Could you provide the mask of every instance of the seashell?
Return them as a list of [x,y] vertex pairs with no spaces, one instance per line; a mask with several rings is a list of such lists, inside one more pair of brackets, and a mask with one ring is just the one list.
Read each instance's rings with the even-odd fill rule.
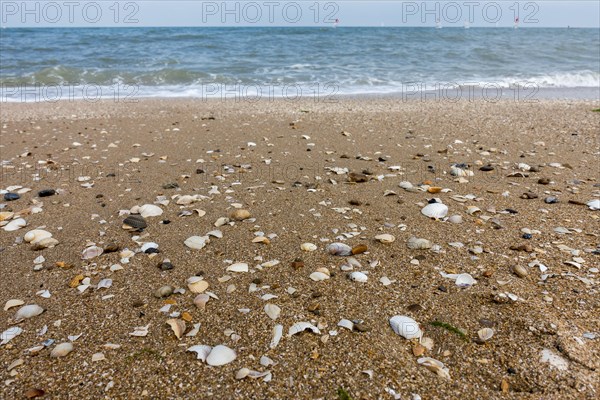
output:
[[256,236],[252,241],[253,243],[257,243],[270,244],[270,240],[267,237],[263,236]]
[[264,306],[264,310],[267,315],[273,320],[275,320],[279,317],[281,313],[281,309],[277,305],[269,303],[268,303]]
[[6,225],[3,228],[6,232],[15,231],[27,225],[26,221],[22,218],[18,218],[11,221]]
[[351,273],[348,276],[349,279],[355,282],[367,282],[368,278],[369,277],[365,274],[361,272],[356,271]]
[[162,286],[162,287],[156,290],[154,294],[155,297],[158,298],[162,298],[170,296],[173,292],[173,287],[169,286]]
[[456,224],[459,224],[463,222],[463,220],[462,216],[458,215],[453,215],[448,218],[448,222]]
[[459,274],[456,278],[456,282],[455,280],[456,285],[462,288],[467,288],[471,286],[477,282],[475,280],[470,274],[466,273],[462,273],[464,274]]
[[37,316],[43,313],[45,310],[41,307],[38,305],[35,304],[31,305],[27,305],[20,308],[15,315],[15,321],[19,322],[19,321]]
[[212,349],[206,358],[206,363],[211,366],[220,366],[225,365],[234,361],[237,357],[236,352],[232,349],[226,346],[222,345],[217,345]]
[[448,207],[441,203],[431,203],[424,207],[421,211],[422,214],[430,218],[437,220],[443,218],[447,215],[448,211]]
[[317,250],[318,247],[315,244],[311,243],[303,243],[300,247],[302,251],[311,252]]
[[197,201],[196,200],[195,196],[188,195],[184,195],[182,196],[178,196],[176,202],[176,204],[181,205],[188,205],[195,201]]
[[413,319],[409,317],[397,315],[392,317],[389,321],[390,325],[395,333],[407,339],[421,338],[423,334],[418,323]]
[[250,374],[251,370],[247,368],[244,367],[237,371],[236,376],[235,374],[235,379],[240,380],[245,378]]
[[283,325],[278,325],[273,326],[272,334],[272,338],[269,346],[272,350],[273,349],[277,347],[282,337],[283,333]]
[[219,239],[223,238],[223,234],[222,231],[218,230],[213,230],[211,231],[206,233],[206,236],[212,236]]
[[423,238],[418,238],[413,236],[408,240],[407,245],[410,249],[429,249],[432,247],[432,243],[428,240]]
[[586,203],[590,210],[600,210],[600,199],[593,199]]
[[422,357],[417,360],[418,364],[422,365],[431,371],[436,373],[439,376],[448,379],[450,379],[449,371],[444,365],[443,363],[439,361],[429,357]]
[[145,204],[140,207],[138,211],[141,216],[145,218],[159,216],[163,214],[163,210],[158,206],[153,204]]
[[106,360],[106,358],[104,354],[100,352],[92,355],[91,361],[93,362],[97,362]]
[[480,340],[485,342],[492,338],[494,334],[494,330],[491,328],[482,328],[484,329],[480,329],[477,333]]
[[353,331],[354,327],[354,323],[352,321],[345,319],[343,319],[339,321],[337,325],[338,326],[345,328],[351,331]]
[[11,219],[14,215],[14,213],[13,212],[9,212],[3,211],[4,212],[0,212],[0,222]]
[[314,281],[321,281],[329,279],[330,277],[329,275],[319,271],[318,271],[311,273],[309,277]]
[[48,248],[52,248],[59,244],[59,242],[56,238],[48,237],[34,242],[32,246],[32,250],[42,250]]
[[145,242],[141,247],[141,251],[145,253],[152,249],[157,250],[159,246],[157,243],[153,242]]
[[185,245],[190,248],[199,250],[205,247],[207,245],[206,244],[210,243],[210,239],[206,236],[192,236],[187,238],[184,242]]
[[205,362],[212,349],[212,347],[207,345],[196,345],[187,349],[186,351],[191,352],[196,352],[197,354],[197,359],[202,360],[200,361]]
[[201,278],[203,277],[194,276],[187,279],[187,284],[190,291],[197,294],[202,293],[209,287],[209,283]]
[[316,334],[320,334],[321,333],[319,329],[315,326],[308,322],[300,322],[296,323],[290,327],[288,333],[288,337],[290,337],[296,334],[309,330]]
[[55,358],[67,356],[69,353],[73,351],[74,347],[72,343],[66,342],[68,343],[62,343],[57,345],[52,351],[50,355],[51,357]]
[[389,234],[381,234],[376,236],[375,235],[375,240],[376,240],[382,243],[389,244],[394,242],[395,241],[395,237],[393,235]]
[[140,337],[144,337],[148,335],[148,331],[150,326],[150,324],[149,324],[145,326],[136,327],[134,328],[134,332],[129,333],[130,336]]
[[45,230],[38,229],[34,229],[26,233],[23,238],[24,241],[30,243],[34,243],[43,239],[52,237],[51,233]]
[[4,311],[8,311],[11,308],[25,304],[24,301],[23,301],[19,299],[12,299],[7,301],[4,307]]
[[82,253],[82,259],[86,260],[94,258],[99,256],[103,253],[103,249],[97,246],[90,246],[85,249]]
[[229,218],[223,217],[221,217],[217,219],[217,220],[214,224],[215,227],[219,227],[224,225],[230,222]]
[[147,224],[144,218],[140,215],[131,215],[124,219],[123,223],[123,227],[124,229],[133,230],[142,230],[146,228]]
[[512,267],[512,272],[516,275],[521,278],[525,278],[528,274],[528,272],[526,268],[521,265],[517,265]]
[[356,255],[364,253],[368,250],[368,247],[364,244],[360,244],[353,247],[352,247],[351,251],[352,255]]
[[456,165],[451,166],[450,171],[450,172],[452,176],[463,177],[467,177],[472,176],[474,175],[473,171],[466,169],[466,165],[465,168],[461,168],[460,166],[455,164]]
[[399,183],[399,187],[400,187],[405,190],[409,190],[413,189],[413,186],[411,182],[405,181],[403,181]]
[[197,324],[194,324],[192,329],[184,336],[188,337],[194,337],[198,334],[201,324],[199,323],[195,323]]
[[243,272],[247,272],[249,271],[249,267],[247,263],[237,263],[230,265],[226,270],[226,271],[242,273]]
[[194,302],[195,306],[204,311],[206,307],[206,305],[210,298],[211,297],[207,294],[202,293],[195,297]]
[[9,328],[0,334],[0,345],[5,345],[17,336],[21,334],[23,331],[23,329],[19,327],[14,326]]
[[184,320],[178,319],[173,318],[166,321],[166,323],[170,326],[174,333],[177,338],[177,339],[181,339],[186,329],[186,325]]
[[468,206],[466,212],[470,215],[474,215],[476,213],[481,212],[481,209],[476,206]]
[[110,288],[112,285],[113,281],[110,279],[103,279],[97,284],[96,289],[106,288]]
[[332,243],[327,246],[326,250],[329,254],[337,256],[347,256],[352,255],[352,248],[346,244],[337,242],[336,243]]
[[233,211],[232,211],[229,216],[230,219],[236,221],[242,221],[251,217],[251,215],[249,211],[244,209],[237,209]]

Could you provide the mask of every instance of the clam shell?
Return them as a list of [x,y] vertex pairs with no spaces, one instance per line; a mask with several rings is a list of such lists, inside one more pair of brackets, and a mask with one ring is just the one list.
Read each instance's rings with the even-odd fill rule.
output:
[[201,360],[201,361],[205,362],[212,349],[212,347],[207,345],[196,345],[187,349],[186,351],[191,352],[196,352],[197,354],[197,359]]
[[203,277],[194,276],[187,279],[187,284],[190,291],[197,294],[202,293],[209,287],[209,283],[201,278]]
[[468,206],[466,212],[470,215],[474,215],[476,213],[481,212],[481,209],[476,206]]
[[72,343],[66,342],[68,343],[62,343],[56,346],[52,351],[50,355],[50,356],[54,358],[63,357],[67,355],[71,352],[73,351],[74,347]]
[[468,273],[464,273],[458,275],[455,282],[457,286],[464,288],[468,288],[469,287],[476,283],[475,279],[469,274]]
[[173,292],[173,287],[166,285],[167,286],[163,286],[155,291],[154,296],[157,298],[162,298],[170,296]]
[[141,247],[141,251],[145,253],[147,250],[152,249],[158,249],[159,245],[157,243],[153,242],[145,242]]
[[453,215],[448,218],[448,222],[456,224],[459,224],[463,222],[463,218],[459,215]]
[[277,347],[282,337],[283,333],[283,325],[278,325],[273,326],[272,334],[272,338],[269,346],[272,350],[273,349]]
[[158,206],[153,204],[145,204],[140,207],[138,211],[141,216],[145,218],[159,216],[163,214],[163,210]]
[[186,329],[186,325],[184,320],[178,319],[173,318],[166,321],[166,325],[167,323],[171,328],[177,338],[177,339],[181,339]]
[[32,305],[27,305],[20,308],[15,315],[15,321],[19,321],[37,316],[43,313],[44,309],[38,305],[34,304]]
[[15,231],[27,225],[26,221],[22,218],[18,218],[11,221],[6,225],[3,228],[4,230],[9,232],[11,231]]
[[512,269],[513,273],[519,277],[522,278],[526,277],[528,274],[528,272],[526,268],[521,265],[515,265],[517,266],[513,266]]
[[45,230],[37,229],[36,229],[28,231],[23,238],[25,242],[32,243],[34,243],[43,239],[52,237],[51,233]]
[[3,211],[5,212],[0,212],[0,222],[11,219],[14,215],[14,213],[13,212],[9,212]]
[[413,319],[409,317],[397,315],[390,318],[389,322],[391,327],[395,333],[407,339],[421,338],[423,334],[418,323]]
[[220,366],[225,365],[234,361],[237,357],[236,352],[232,349],[226,346],[222,345],[218,345],[211,349],[209,354],[206,358],[206,364],[213,366]]
[[303,243],[300,247],[302,251],[311,252],[317,250],[318,247],[315,244],[311,243]]
[[103,253],[103,249],[97,246],[90,246],[85,249],[82,253],[82,259],[86,260],[94,258],[99,256]]
[[195,306],[202,310],[205,310],[207,302],[208,302],[210,298],[211,297],[207,294],[202,293],[195,297],[194,302]]
[[430,218],[435,219],[439,219],[443,218],[447,215],[448,211],[448,207],[441,203],[431,203],[424,207],[421,211],[422,214]]
[[429,249],[432,247],[432,243],[428,240],[423,238],[418,238],[413,236],[408,240],[407,245],[410,249]]
[[355,282],[367,282],[368,278],[369,277],[365,274],[361,272],[355,271],[356,272],[352,272],[348,275],[349,279]]
[[48,248],[52,248],[59,244],[59,241],[56,239],[51,237],[47,237],[33,242],[32,249],[33,250],[42,250]]
[[249,270],[249,267],[247,263],[236,263],[231,265],[225,270],[232,272],[237,272],[241,273],[250,271]]
[[144,218],[140,215],[131,215],[126,218],[123,220],[124,228],[132,228],[137,230],[141,230],[147,227],[147,224]]
[[450,376],[448,370],[443,363],[439,361],[429,357],[422,357],[417,360],[418,364],[422,365],[431,371],[436,373],[439,376],[450,380]]
[[25,304],[24,301],[23,301],[19,299],[12,299],[7,301],[4,307],[4,311],[8,311],[11,308]]
[[230,219],[225,217],[219,217],[214,224],[215,227],[219,227],[224,225],[230,222]]
[[405,181],[403,181],[399,183],[399,187],[400,187],[405,190],[409,190],[413,188],[413,186],[411,182]]
[[321,281],[329,279],[329,275],[319,271],[318,271],[311,273],[309,277],[314,281]]
[[294,335],[306,331],[304,330],[309,330],[316,334],[320,334],[321,333],[319,329],[315,326],[308,322],[300,322],[296,323],[290,327],[288,333],[288,337],[290,337]]
[[394,242],[395,241],[395,237],[393,235],[389,234],[381,234],[376,236],[375,235],[375,240],[376,240],[382,243],[389,244]]
[[3,345],[9,342],[14,338],[19,335],[23,332],[23,329],[19,327],[14,326],[9,328],[0,334],[0,345]]
[[470,170],[457,167],[458,166],[454,165],[450,167],[450,172],[452,176],[462,177],[466,177],[473,176],[474,172]]
[[240,221],[247,219],[251,217],[251,215],[249,211],[244,209],[236,209],[230,213],[229,217],[231,220]]
[[187,238],[184,242],[185,245],[190,248],[199,250],[205,247],[208,242],[209,244],[210,240],[207,236],[192,236]]
[[487,341],[492,338],[494,334],[494,330],[491,328],[483,328],[478,331],[478,337],[483,341]]
[[273,320],[275,320],[280,316],[281,312],[281,308],[274,304],[268,303],[264,306],[264,310],[267,315]]
[[329,254],[337,256],[347,256],[352,255],[352,248],[348,245],[344,243],[340,243],[339,242],[335,243],[332,243],[327,246],[326,250]]

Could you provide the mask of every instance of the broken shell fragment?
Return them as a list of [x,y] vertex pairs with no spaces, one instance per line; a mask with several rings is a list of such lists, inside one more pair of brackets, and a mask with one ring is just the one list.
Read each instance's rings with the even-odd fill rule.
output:
[[186,351],[191,352],[196,352],[197,354],[197,359],[202,360],[200,361],[205,362],[212,349],[212,347],[207,345],[196,345],[187,349]]
[[52,351],[50,355],[50,356],[54,358],[63,357],[67,355],[71,352],[73,351],[74,347],[72,343],[66,342],[68,343],[62,343],[56,346]]
[[407,339],[421,338],[423,334],[418,323],[413,319],[409,317],[397,315],[390,318],[390,325],[395,333]]
[[26,221],[22,218],[18,218],[11,221],[6,225],[3,228],[6,232],[15,231],[27,225]]
[[33,251],[42,250],[48,248],[52,248],[59,244],[59,241],[56,239],[51,237],[47,237],[37,241],[33,242],[32,249]]
[[173,318],[166,321],[166,325],[167,323],[171,328],[177,338],[177,339],[181,339],[186,329],[186,325],[184,320],[178,319]]
[[242,221],[247,219],[251,217],[251,215],[249,211],[244,209],[237,209],[233,211],[232,211],[229,216],[230,219],[236,221]]
[[32,305],[27,305],[20,308],[15,315],[15,321],[19,321],[37,316],[43,313],[44,309],[38,305],[34,304]]
[[431,371],[436,373],[437,375],[446,379],[450,379],[448,368],[445,367],[443,363],[439,361],[429,357],[422,357],[417,360],[418,364],[422,365]]
[[207,302],[208,302],[210,298],[211,297],[207,294],[202,293],[195,297],[194,302],[195,306],[202,310],[205,310]]
[[327,246],[326,250],[329,254],[337,256],[347,256],[352,255],[352,248],[345,243],[341,243],[337,242],[339,243],[332,243]]
[[368,250],[368,248],[367,246],[363,244],[360,244],[353,247],[352,247],[351,251],[352,255],[356,255],[364,253]]
[[381,234],[376,236],[375,235],[375,240],[376,240],[382,243],[387,244],[393,243],[395,241],[395,237],[393,235],[389,234]]
[[138,210],[140,215],[145,218],[159,216],[163,214],[163,210],[160,207],[153,204],[143,204]]
[[491,328],[482,328],[484,329],[480,329],[477,333],[480,340],[485,342],[492,338],[494,334],[494,330]]
[[282,337],[283,333],[283,325],[278,325],[273,326],[272,334],[272,338],[269,346],[272,350],[273,349],[277,347]]
[[445,217],[448,213],[448,207],[441,203],[431,203],[424,207],[421,211],[422,214],[430,218],[437,220]]
[[184,242],[185,245],[190,248],[194,249],[199,250],[205,247],[208,242],[209,244],[210,240],[208,236],[192,236],[187,238]]
[[330,277],[329,275],[325,273],[320,271],[316,271],[316,272],[311,273],[309,277],[314,281],[321,281],[329,279]]
[[407,246],[411,249],[429,249],[432,247],[432,243],[428,240],[423,238],[419,238],[412,236],[408,241]]
[[280,316],[281,312],[281,308],[274,304],[268,303],[264,306],[264,310],[267,315],[273,320],[275,320]]
[[4,307],[4,311],[7,311],[11,308],[19,306],[25,304],[24,301],[23,301],[19,299],[12,299],[7,301]]
[[225,270],[232,272],[236,272],[240,273],[247,272],[249,271],[249,267],[247,263],[236,263],[231,265]]
[[591,209],[589,210],[600,210],[600,199],[593,199],[595,200],[591,200],[585,204]]
[[0,345],[5,345],[17,336],[20,335],[23,331],[23,329],[19,327],[10,327],[5,331],[0,334]]
[[317,250],[318,247],[315,244],[311,243],[304,243],[300,246],[302,251],[311,252]]
[[296,323],[290,327],[288,333],[288,337],[290,337],[296,334],[309,330],[314,333],[316,334],[320,334],[321,333],[319,329],[315,326],[312,324],[308,322],[300,322]]

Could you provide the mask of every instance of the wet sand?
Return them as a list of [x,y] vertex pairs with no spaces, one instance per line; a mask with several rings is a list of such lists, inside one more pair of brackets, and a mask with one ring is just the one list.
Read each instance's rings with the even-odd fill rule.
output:
[[[2,189],[22,190],[19,200],[1,202],[3,212],[19,212],[37,205],[40,213],[21,213],[28,226],[15,231],[0,231],[0,306],[12,298],[44,307],[45,313],[13,325],[17,307],[0,311],[0,333],[18,326],[24,331],[0,348],[1,399],[25,398],[28,390],[43,389],[46,398],[108,398],[337,399],[341,387],[354,399],[409,399],[416,393],[424,399],[477,398],[528,399],[594,399],[600,390],[599,213],[584,204],[600,197],[600,115],[598,102],[581,101],[501,102],[406,102],[389,99],[345,99],[331,105],[310,101],[245,103],[190,100],[146,100],[134,103],[1,104]],[[439,360],[448,368],[450,379],[443,378],[418,363],[412,349],[419,340],[407,340],[392,331],[388,320],[396,314],[414,318],[434,345],[422,355]],[[348,245],[366,244],[368,252],[354,256],[368,276],[367,282],[352,282],[340,268],[348,259],[327,254],[325,248],[341,236]],[[158,195],[170,200],[160,216],[146,218],[148,227],[141,233],[124,231],[122,210],[155,202]],[[208,366],[185,349],[198,344],[229,346],[238,353],[234,362],[220,367]],[[125,264],[117,251],[83,261],[82,252],[93,243],[104,249],[109,243],[135,251],[149,241],[158,243],[160,254],[137,253]],[[203,311],[196,307],[185,280],[194,275],[203,276],[214,296]],[[37,251],[19,238],[38,226],[52,233],[59,245]],[[463,223],[429,219],[419,211],[434,197],[449,207],[448,216],[461,215]],[[178,340],[165,321],[189,312],[186,333],[199,322],[199,334]],[[223,232],[199,251],[184,246],[185,239],[217,229]],[[228,216],[237,205],[251,212],[251,219],[215,227],[218,218]],[[469,273],[477,282],[471,287],[461,288],[440,273]],[[78,334],[72,353],[60,358],[49,357],[55,346]],[[312,322],[322,333],[305,332],[287,338],[288,328],[300,321]],[[235,379],[237,370],[271,371],[273,379]],[[426,250],[408,249],[407,240],[414,235],[438,245]],[[460,179],[449,174],[453,163],[468,164],[474,175]],[[164,285],[187,290],[159,300],[153,293]],[[78,275],[91,278],[91,286],[82,292],[68,285]],[[283,325],[284,335],[276,349],[269,346],[275,324]],[[274,322],[262,310],[267,302],[281,307],[281,316]],[[323,266],[331,272],[331,279],[315,282],[308,276]],[[249,263],[249,273],[226,272],[231,261]],[[341,319],[360,320],[360,332],[336,326]],[[177,195],[203,195],[191,205],[176,205]],[[359,174],[366,182],[349,182],[349,174],[331,172],[337,167]],[[495,336],[482,344],[476,332],[490,326]],[[386,232],[396,238],[392,244],[379,243],[373,237]],[[251,242],[260,231],[271,236],[269,244]],[[146,337],[130,336],[136,327],[150,325]],[[205,215],[180,216],[181,210],[205,210]],[[42,189],[57,189],[55,196],[37,198]],[[56,341],[37,352],[28,351],[48,339]],[[174,269],[163,272],[158,266],[167,257]],[[316,252],[301,251],[303,242],[318,245]],[[511,269],[522,265],[529,274],[520,278]],[[99,280],[112,279],[112,287],[96,289]],[[264,367],[259,361],[265,355],[277,364]],[[410,192],[398,186],[404,180],[415,186]],[[45,260],[35,272],[34,260],[42,254]],[[543,351],[553,356],[553,363],[541,361]],[[91,361],[95,353],[103,353],[105,361]],[[501,296],[501,292],[518,296],[517,302]],[[270,260],[280,260],[278,265],[259,267]],[[384,276],[395,282],[386,286],[379,281]],[[300,268],[291,266],[298,257],[304,262]],[[452,190],[427,192],[429,186]],[[166,304],[173,304],[167,313],[158,311]],[[35,294],[48,289],[49,299]],[[121,345],[116,349],[104,348],[107,343]],[[23,364],[7,370],[19,358]],[[558,203],[544,202],[553,195]],[[116,263],[124,269],[110,271]],[[278,296],[265,301],[264,294]]]

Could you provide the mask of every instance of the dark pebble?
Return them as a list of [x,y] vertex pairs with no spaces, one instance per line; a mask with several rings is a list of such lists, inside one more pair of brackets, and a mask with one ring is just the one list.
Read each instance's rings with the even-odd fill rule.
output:
[[522,236],[523,239],[530,239],[532,238],[532,234],[526,233],[525,232]]
[[515,210],[510,208],[506,208],[508,209],[505,209],[505,211],[511,214],[518,214],[518,211]]
[[371,330],[366,324],[362,323],[357,323],[359,324],[354,324],[354,330],[358,331],[359,332],[367,332]]
[[20,195],[16,193],[10,193],[10,192],[4,194],[4,200],[7,201],[14,201],[20,199]]
[[106,244],[103,250],[104,253],[110,253],[114,252],[119,251],[119,247],[117,244],[113,243],[110,243]]
[[414,312],[418,312],[422,310],[424,308],[419,304],[412,304],[407,307],[408,312],[409,311]]
[[507,370],[508,373],[512,375],[516,374],[517,372],[514,368],[510,367]]
[[554,204],[559,202],[558,198],[554,196],[549,196],[544,199],[544,202],[548,204]]
[[259,278],[255,278],[252,280],[252,284],[253,283],[257,285],[260,285],[262,282],[263,281]]
[[140,215],[131,215],[126,218],[125,218],[123,222],[124,224],[136,229],[141,230],[147,227],[147,224],[144,218]]
[[351,205],[358,206],[362,205],[362,202],[358,200],[354,199],[350,200],[349,203]]
[[170,224],[171,222],[170,220],[166,219],[160,222],[163,224]]
[[545,185],[551,184],[550,183],[550,179],[546,178],[541,178],[538,180],[538,184]]
[[165,271],[172,270],[174,267],[172,263],[168,261],[165,261],[160,264],[159,263],[159,268],[163,271]]
[[440,290],[440,291],[445,293],[446,291],[447,293],[447,288],[445,286],[441,285],[439,287],[438,285],[438,290]]
[[580,205],[587,205],[585,204],[587,203],[576,200],[569,200],[568,202],[569,204]]
[[484,166],[483,166],[479,168],[480,170],[486,172],[495,170],[494,169],[494,167],[490,165],[486,165]]
[[527,192],[522,195],[521,194],[521,198],[526,199],[534,199],[538,198],[538,195],[534,193],[530,192]]
[[38,194],[39,197],[48,197],[56,194],[56,191],[53,189],[46,189],[39,191]]
[[199,168],[195,170],[196,174],[202,174],[206,172],[203,170],[203,169]]
[[144,253],[147,254],[160,253],[160,250],[157,248],[151,248],[153,247],[146,249]]
[[175,189],[179,187],[178,183],[174,182],[172,183],[168,183],[163,185],[162,188],[165,189]]

